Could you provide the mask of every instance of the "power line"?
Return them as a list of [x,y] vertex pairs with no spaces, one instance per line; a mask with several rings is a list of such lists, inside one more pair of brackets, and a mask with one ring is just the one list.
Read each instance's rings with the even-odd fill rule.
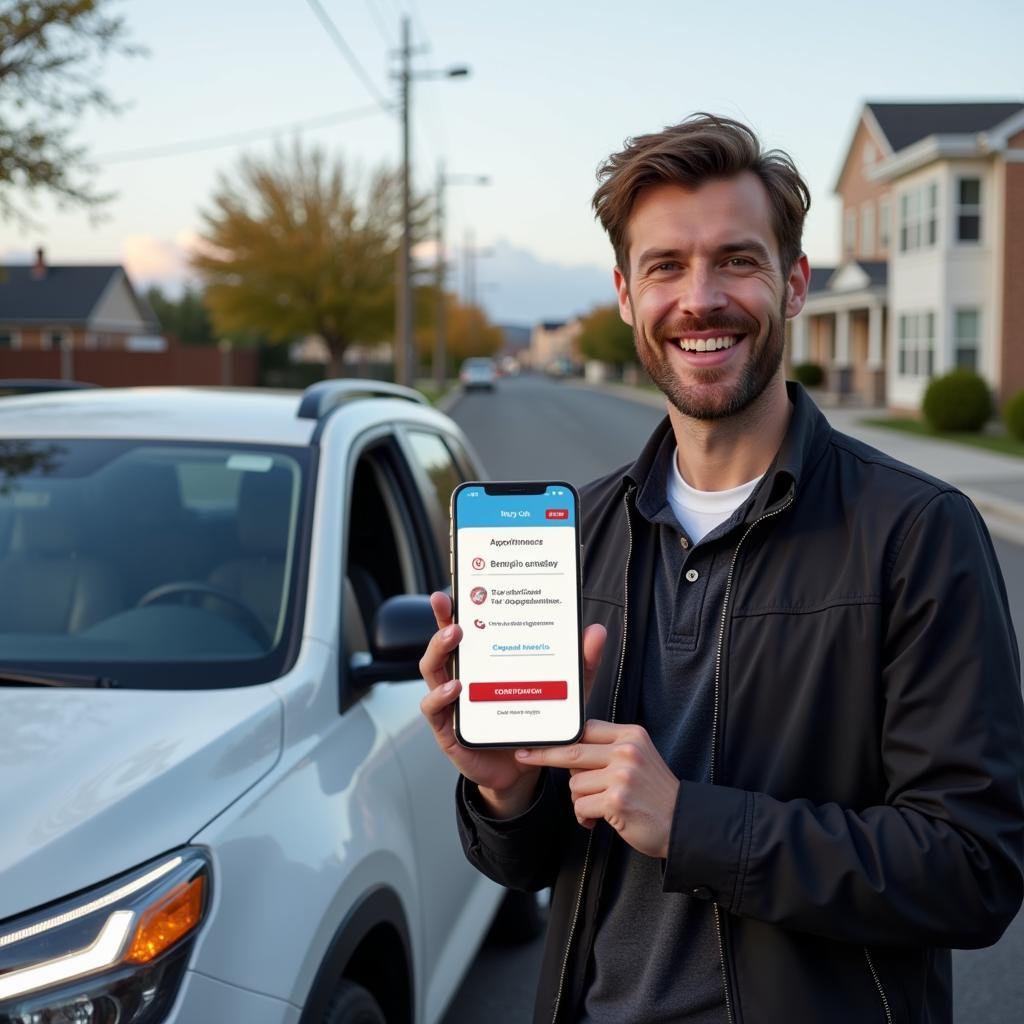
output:
[[236,133],[160,145],[99,155],[94,158],[97,163],[106,164],[154,158],[225,147],[270,137],[287,132],[301,131],[380,114],[380,106],[374,105],[325,115],[300,121]]
[[335,25],[318,0],[306,0],[317,16],[324,28],[346,60],[381,107],[386,110],[390,110],[392,105],[379,90],[371,77],[358,61],[353,52]]
[[390,48],[394,48],[395,43],[389,32],[386,21],[377,4],[376,0],[364,0],[378,31],[385,43]]

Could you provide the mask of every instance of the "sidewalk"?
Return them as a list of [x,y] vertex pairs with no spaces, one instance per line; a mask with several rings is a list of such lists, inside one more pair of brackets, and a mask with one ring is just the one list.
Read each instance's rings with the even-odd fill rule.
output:
[[[823,412],[835,428],[900,460],[959,487],[969,496],[981,512],[992,534],[1024,546],[1024,460],[979,449],[863,425],[860,421],[886,414],[882,409],[835,407],[821,406]],[[582,382],[573,382],[578,386],[599,390],[663,409],[666,400],[657,392],[616,384],[595,385]]]

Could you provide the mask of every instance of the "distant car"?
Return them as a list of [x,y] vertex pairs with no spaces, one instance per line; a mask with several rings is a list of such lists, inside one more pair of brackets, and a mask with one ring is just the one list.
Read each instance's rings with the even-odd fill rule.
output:
[[460,372],[460,381],[465,390],[482,389],[494,389],[498,375],[495,361],[488,357],[475,357],[464,360]]
[[[439,751],[418,706],[424,690],[416,663],[435,628],[427,594],[449,584],[447,497],[458,482],[481,475],[460,428],[409,389],[368,381],[325,381],[300,394],[173,388],[58,391],[0,399],[0,879],[0,1021],[268,1024],[433,1024],[441,1018],[503,897],[503,891],[470,867],[459,846],[452,807],[455,772]],[[537,903],[512,893],[501,911],[518,908],[530,934],[539,928]]]

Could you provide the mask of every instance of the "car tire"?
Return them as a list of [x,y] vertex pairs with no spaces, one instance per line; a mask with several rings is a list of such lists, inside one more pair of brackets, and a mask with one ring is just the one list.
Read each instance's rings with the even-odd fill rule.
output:
[[547,915],[541,905],[538,893],[508,890],[500,904],[488,935],[488,941],[501,945],[515,945],[528,943],[540,937],[545,930]]
[[322,1024],[387,1024],[387,1020],[377,1001],[368,990],[352,982],[342,981],[331,999]]

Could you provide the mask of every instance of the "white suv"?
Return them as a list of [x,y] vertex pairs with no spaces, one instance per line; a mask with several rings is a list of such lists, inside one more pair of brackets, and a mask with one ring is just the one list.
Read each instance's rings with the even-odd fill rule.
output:
[[199,389],[79,390],[0,398],[0,998],[0,1024],[321,1024],[438,1021],[494,915],[503,891],[469,868],[457,843],[451,768],[436,749],[420,713],[418,658],[435,628],[425,594],[449,585],[447,501],[454,484],[479,474],[459,429],[410,390],[368,381],[327,381],[298,394]]

